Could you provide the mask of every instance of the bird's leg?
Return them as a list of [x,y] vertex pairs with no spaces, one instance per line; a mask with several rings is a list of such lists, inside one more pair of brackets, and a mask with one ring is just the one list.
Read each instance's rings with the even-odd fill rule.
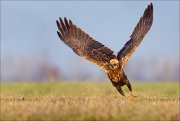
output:
[[130,96],[134,97],[138,97],[132,93],[132,88],[130,83],[128,79],[126,84],[130,92]]
[[124,96],[125,96],[125,95],[121,87],[122,86],[116,86],[116,88],[121,95]]
[[132,92],[132,88],[130,83],[128,79],[126,84],[130,92]]

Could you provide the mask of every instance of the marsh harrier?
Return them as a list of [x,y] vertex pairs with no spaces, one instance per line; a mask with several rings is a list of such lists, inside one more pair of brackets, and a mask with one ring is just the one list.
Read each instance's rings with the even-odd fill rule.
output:
[[122,49],[118,52],[117,57],[115,54],[114,56],[114,51],[113,51],[104,45],[94,39],[87,34],[82,30],[79,28],[70,20],[59,18],[59,22],[58,20],[56,21],[58,29],[57,33],[60,39],[68,46],[78,55],[90,61],[100,67],[107,75],[111,81],[113,85],[118,91],[121,95],[126,96],[121,88],[123,85],[127,85],[127,86],[131,93],[132,91],[131,85],[125,74],[123,70],[124,66],[128,60],[128,59],[133,53],[139,45],[147,33],[150,29],[153,21],[153,7],[152,3],[148,5],[144,12],[143,16],[142,16],[134,29],[130,37],[129,41],[127,41]]

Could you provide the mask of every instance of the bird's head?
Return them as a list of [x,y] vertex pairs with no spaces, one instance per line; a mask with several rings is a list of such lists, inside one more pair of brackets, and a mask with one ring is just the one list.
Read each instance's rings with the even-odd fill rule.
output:
[[121,95],[125,96],[125,95],[121,87],[125,85],[127,86],[130,92],[132,92],[132,88],[130,83],[126,76],[125,75],[121,81],[119,81],[119,82],[116,86],[116,88]]
[[119,66],[119,61],[116,59],[111,59],[110,61],[111,67],[113,70],[118,68]]

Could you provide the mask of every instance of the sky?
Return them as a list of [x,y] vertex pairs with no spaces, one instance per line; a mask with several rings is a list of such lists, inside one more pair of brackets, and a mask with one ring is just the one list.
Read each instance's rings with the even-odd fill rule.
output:
[[[89,65],[89,62],[88,62],[74,54],[73,51],[61,42],[57,35],[56,19],[59,17],[66,17],[83,30],[96,40],[97,40],[113,50],[117,53],[129,39],[130,36],[135,26],[139,20],[147,6],[151,1],[78,1],[39,1],[35,2],[31,1],[1,1],[1,57],[10,57],[19,58],[25,56],[32,56],[36,57],[42,54],[47,54],[53,62],[65,70],[67,64],[72,62],[77,63],[84,63]],[[153,57],[158,58],[165,57],[165,56],[178,58],[179,52],[179,15],[179,1],[152,1],[154,8],[154,14],[153,25],[141,44],[131,58]],[[96,69],[94,65],[93,69]]]

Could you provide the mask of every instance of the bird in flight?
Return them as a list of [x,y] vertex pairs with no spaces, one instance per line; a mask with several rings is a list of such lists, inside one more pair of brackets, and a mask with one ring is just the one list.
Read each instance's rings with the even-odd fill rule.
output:
[[64,17],[64,21],[61,17],[59,20],[56,20],[57,25],[58,29],[57,33],[60,39],[61,40],[68,46],[78,55],[86,59],[95,64],[99,67],[105,72],[115,88],[116,88],[121,95],[125,96],[125,95],[121,87],[125,85],[126,85],[131,93],[132,93],[132,88],[130,83],[128,79],[123,70],[124,67],[128,60],[128,59],[133,53],[139,45],[147,33],[150,29],[153,22],[153,3],[149,4],[145,10],[143,15],[140,19],[133,31],[130,37],[129,41],[127,41],[122,49],[115,56],[114,51],[113,51],[104,45],[97,41],[91,37],[81,29],[76,26],[72,21]]

